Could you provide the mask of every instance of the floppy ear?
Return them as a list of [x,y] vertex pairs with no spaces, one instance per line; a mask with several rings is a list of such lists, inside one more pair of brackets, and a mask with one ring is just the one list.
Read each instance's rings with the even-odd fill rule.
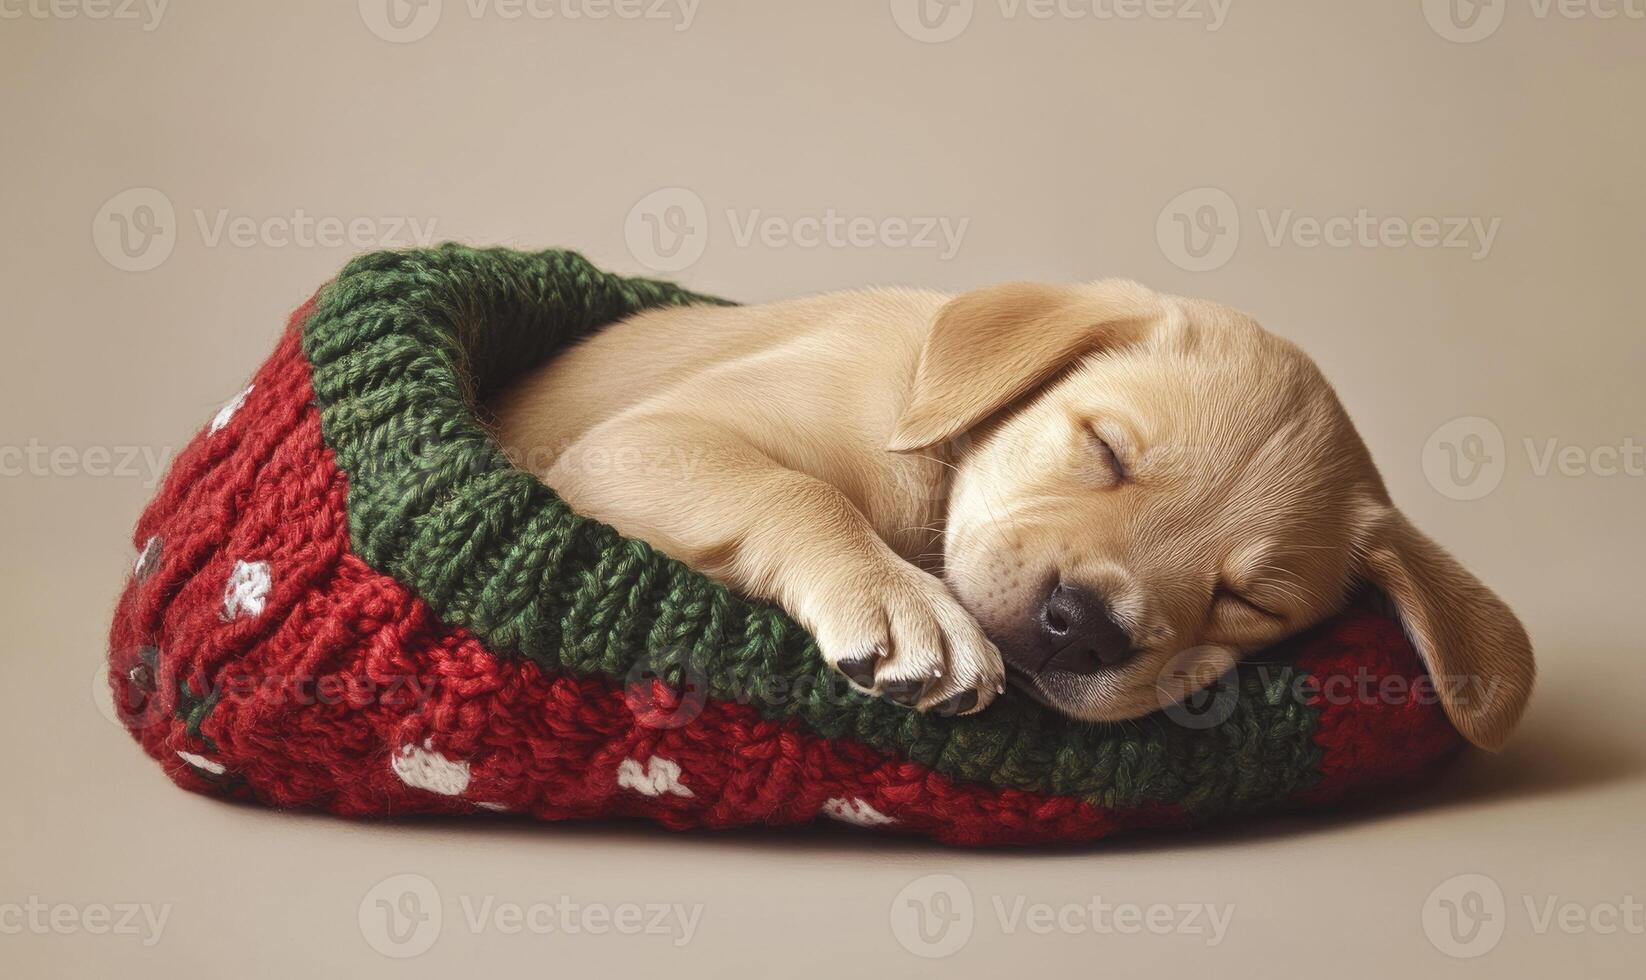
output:
[[921,353],[912,394],[887,447],[898,452],[925,448],[960,435],[1033,389],[1085,353],[1132,343],[1146,335],[1167,309],[1164,299],[1148,288],[1125,280],[1107,280],[1076,286],[1013,282],[971,291],[954,298],[937,313]]
[[1500,749],[1520,719],[1536,676],[1533,654],[1525,629],[1504,602],[1392,507],[1380,515],[1365,557],[1367,578],[1389,597],[1436,685],[1445,711],[1452,724],[1473,744],[1492,751]]

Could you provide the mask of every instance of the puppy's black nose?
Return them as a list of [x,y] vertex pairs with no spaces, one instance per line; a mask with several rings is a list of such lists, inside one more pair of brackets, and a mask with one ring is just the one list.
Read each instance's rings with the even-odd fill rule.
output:
[[1060,584],[1050,593],[1041,609],[1037,624],[1048,658],[1040,668],[1041,672],[1055,670],[1084,674],[1121,664],[1130,658],[1133,652],[1129,636],[1113,619],[1105,602],[1095,594],[1083,588]]

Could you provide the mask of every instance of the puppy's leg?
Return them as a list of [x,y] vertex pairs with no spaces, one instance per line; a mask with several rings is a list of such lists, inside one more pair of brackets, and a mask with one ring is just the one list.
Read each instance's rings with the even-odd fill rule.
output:
[[673,415],[624,416],[596,426],[558,457],[543,478],[575,509],[611,525],[744,592],[776,602],[814,635],[825,659],[861,687],[922,710],[962,713],[984,708],[1002,688],[1004,669],[1000,653],[940,580],[903,560],[879,537],[862,513],[835,487],[776,463],[736,434],[709,422]]

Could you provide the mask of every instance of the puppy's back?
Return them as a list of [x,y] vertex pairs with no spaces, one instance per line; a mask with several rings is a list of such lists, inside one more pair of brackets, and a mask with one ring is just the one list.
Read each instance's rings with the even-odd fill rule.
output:
[[766,304],[732,307],[708,305],[652,309],[606,328],[547,363],[528,372],[491,405],[494,435],[513,457],[532,451],[541,465],[543,450],[568,446],[593,427],[644,405],[662,405],[749,425],[760,443],[820,425],[854,443],[882,448],[911,382],[929,320],[949,297],[929,290],[870,289],[838,292]]

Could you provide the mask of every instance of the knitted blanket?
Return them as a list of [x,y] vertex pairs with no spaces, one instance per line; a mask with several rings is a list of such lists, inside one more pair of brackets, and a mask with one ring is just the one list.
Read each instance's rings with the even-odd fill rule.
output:
[[[1244,664],[1188,706],[1110,727],[1069,721],[1013,693],[974,717],[926,716],[858,693],[823,665],[811,638],[776,607],[742,598],[645,545],[573,512],[533,475],[512,468],[476,418],[473,406],[578,337],[650,305],[718,302],[667,283],[603,273],[575,253],[447,247],[358,257],[295,314],[271,358],[180,454],[134,534],[137,559],[111,628],[111,682],[123,723],[172,779],[188,790],[351,817],[506,812],[547,820],[641,817],[671,828],[801,824],[822,818],[970,844],[1087,840],[1130,828],[1192,825],[1243,814],[1318,806],[1393,791],[1433,774],[1462,744],[1433,697],[1421,697],[1423,670],[1397,624],[1368,612],[1349,612]],[[1388,697],[1391,681],[1412,696]]]

